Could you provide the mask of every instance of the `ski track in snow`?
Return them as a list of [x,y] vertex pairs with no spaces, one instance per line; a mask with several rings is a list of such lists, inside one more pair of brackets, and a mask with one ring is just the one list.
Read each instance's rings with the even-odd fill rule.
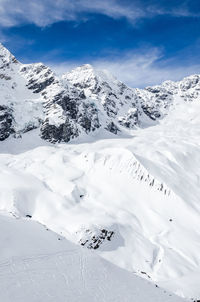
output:
[[[99,302],[122,301],[129,302],[135,299],[142,302],[148,298],[149,301],[156,302],[164,301],[169,302],[178,302],[183,300],[163,290],[162,290],[124,270],[122,270],[102,259],[93,253],[74,245],[63,238],[58,240],[60,237],[39,224],[26,219],[17,219],[6,216],[1,212],[0,219],[0,226],[5,232],[1,234],[0,249],[0,258],[6,258],[0,264],[0,301],[9,302],[13,301],[18,302],[26,301],[35,302],[53,302],[57,301],[62,302],[70,301],[79,302],[77,301]],[[8,254],[3,254],[6,248],[9,248],[12,255],[8,260]],[[25,258],[19,255],[26,254]],[[15,238],[13,238],[13,232],[15,232]]]

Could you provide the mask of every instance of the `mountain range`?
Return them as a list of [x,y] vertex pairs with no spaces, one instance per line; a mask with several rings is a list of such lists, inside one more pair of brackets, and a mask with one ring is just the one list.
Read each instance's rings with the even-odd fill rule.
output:
[[129,134],[129,131],[138,128],[144,128],[155,125],[166,116],[171,107],[176,106],[177,99],[188,102],[199,97],[200,85],[200,78],[197,74],[186,78],[179,82],[166,81],[161,86],[148,87],[144,89],[133,89],[128,87],[123,83],[119,81],[107,72],[96,70],[90,65],[84,65],[73,70],[59,77],[54,74],[51,69],[41,63],[27,64],[22,64],[2,45],[0,45],[0,64],[1,94],[0,113],[1,111],[0,139],[3,140],[9,137],[10,135],[19,136],[26,132],[36,128],[40,128],[40,136],[44,139],[54,143],[57,142],[68,142],[73,139],[87,134],[98,135],[99,131],[104,132],[109,132],[116,135]]
[[200,104],[200,75],[191,75],[178,82],[167,81],[159,85],[142,89],[128,87],[104,70],[100,71],[87,64],[59,76],[42,63],[22,64],[1,44],[0,53],[0,221],[2,232],[0,260],[1,274],[0,296],[4,302],[25,301],[28,295],[30,302],[99,301],[132,301],[133,298],[143,302],[147,299],[151,301],[179,301],[189,299],[195,301],[200,299],[199,277],[200,273],[200,235],[199,228],[200,206],[199,202],[200,190],[200,124],[199,120]]

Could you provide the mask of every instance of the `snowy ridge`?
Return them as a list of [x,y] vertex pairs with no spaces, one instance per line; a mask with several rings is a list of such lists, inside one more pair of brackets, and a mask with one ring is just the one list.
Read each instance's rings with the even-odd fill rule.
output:
[[132,152],[126,149],[120,148],[111,148],[106,149],[106,155],[105,150],[101,153],[102,152],[96,152],[92,153],[91,150],[88,154],[86,153],[82,153],[82,166],[84,163],[84,169],[88,175],[94,168],[99,170],[106,169],[107,172],[111,174],[119,174],[123,179],[123,175],[127,175],[134,180],[141,182],[155,190],[159,191],[165,195],[170,195],[170,190],[167,185],[163,183],[150,174],[144,166],[140,163]]
[[121,149],[115,150],[117,154],[113,154],[113,147],[110,151],[110,155],[109,155],[104,158],[104,156],[101,160],[100,159],[98,164],[101,166],[102,165],[106,168],[112,171],[111,173],[121,173],[123,178],[123,173],[127,173],[128,174],[134,179],[135,179],[140,182],[144,182],[149,186],[156,190],[160,191],[166,195],[170,195],[170,190],[165,184],[161,183],[147,171],[135,157],[133,153],[126,151],[128,156],[124,156],[125,150],[119,150]]

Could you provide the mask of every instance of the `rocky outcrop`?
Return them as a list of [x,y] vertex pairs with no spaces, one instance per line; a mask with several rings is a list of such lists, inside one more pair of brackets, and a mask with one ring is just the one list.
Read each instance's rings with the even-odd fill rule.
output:
[[11,110],[5,106],[0,106],[0,141],[1,141],[9,137],[12,132],[13,134],[13,118]]
[[20,70],[20,73],[24,75],[24,76],[28,81],[29,82],[25,85],[29,88],[27,89],[33,90],[34,93],[38,93],[43,92],[46,88],[52,84],[57,82],[56,78],[52,71],[42,63],[37,63],[39,64],[33,64],[22,66]]
[[98,249],[101,245],[107,241],[111,241],[115,233],[113,232],[115,231],[108,230],[106,229],[96,230],[96,232],[95,232],[88,229],[85,232],[85,233],[81,239],[80,238],[79,243],[83,246],[87,247],[89,249]]

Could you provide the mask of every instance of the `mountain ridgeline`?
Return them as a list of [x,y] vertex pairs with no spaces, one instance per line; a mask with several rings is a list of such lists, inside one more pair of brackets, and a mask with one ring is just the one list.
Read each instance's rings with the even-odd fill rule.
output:
[[48,67],[41,63],[27,64],[22,64],[0,43],[0,141],[4,140],[11,136],[20,137],[24,133],[33,129],[40,128],[40,137],[52,143],[59,142],[68,142],[73,139],[86,134],[95,136],[100,131],[113,133],[113,135],[130,134],[131,130],[148,127],[157,123],[166,116],[171,108],[176,105],[177,98],[186,102],[191,101],[199,96],[200,92],[200,76],[196,75],[190,76],[179,82],[166,81],[162,85],[150,87],[143,89],[130,88],[107,72],[96,70],[90,65],[84,65],[73,70],[59,77]]

